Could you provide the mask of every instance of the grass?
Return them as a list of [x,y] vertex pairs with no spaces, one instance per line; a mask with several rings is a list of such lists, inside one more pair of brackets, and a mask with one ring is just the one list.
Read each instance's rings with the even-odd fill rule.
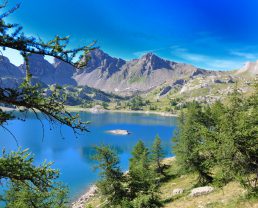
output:
[[[175,158],[168,158],[163,161],[167,166],[166,172],[168,177],[162,183],[160,191],[160,196],[165,208],[258,208],[258,197],[248,198],[246,196],[246,191],[241,187],[239,183],[235,182],[231,182],[222,188],[216,188],[212,193],[205,195],[197,197],[190,197],[189,194],[191,190],[196,184],[197,175],[193,174],[181,175],[178,174],[179,167],[176,162]],[[85,207],[89,206],[96,207],[104,202],[98,195],[89,201]],[[184,190],[183,194],[172,196],[172,191],[177,188],[183,188]]]
[[[253,208],[258,207],[258,197],[250,199],[246,198],[246,190],[243,189],[238,182],[231,182],[222,188],[217,188],[210,194],[197,197],[190,197],[189,194],[191,190],[196,184],[197,175],[193,174],[181,175],[182,176],[177,175],[178,170],[178,166],[174,160],[169,162],[170,167],[168,170],[168,175],[170,175],[170,180],[162,184],[161,189],[161,197],[164,203],[164,208],[223,208]],[[172,196],[172,191],[177,188],[184,188],[184,193],[180,195],[176,196]]]

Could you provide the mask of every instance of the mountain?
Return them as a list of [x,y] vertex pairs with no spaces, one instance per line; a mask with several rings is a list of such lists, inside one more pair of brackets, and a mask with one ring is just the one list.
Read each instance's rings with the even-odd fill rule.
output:
[[179,79],[188,78],[198,76],[205,76],[218,74],[217,72],[200,69],[188,64],[178,63],[166,60],[159,57],[152,53],[147,54],[138,59],[135,59],[127,62],[121,59],[111,57],[99,49],[97,49],[91,52],[91,59],[87,67],[80,71],[78,71],[74,74],[74,78],[81,87],[86,85],[109,92],[114,92],[120,94],[131,94],[135,92],[142,92],[150,90],[164,83],[172,83]]
[[74,79],[77,81],[78,85],[83,86],[87,85],[96,88],[106,91],[108,91],[105,86],[111,81],[114,74],[118,73],[121,69],[126,63],[126,61],[122,59],[118,58],[114,58],[105,53],[102,50],[98,49],[94,49],[96,50],[90,52],[90,56],[91,58],[87,66],[83,69],[77,70],[75,74],[74,75]]
[[[48,85],[54,84],[63,85],[71,85],[76,86],[77,84],[75,80],[72,77],[75,71],[75,70],[71,65],[67,64],[64,62],[54,58],[54,62],[55,63],[51,64],[46,60],[45,61],[44,56],[36,54],[33,54],[29,56],[30,71],[31,73],[33,78],[42,82]],[[19,68],[23,74],[24,77],[25,75],[25,64],[22,64]]]
[[18,87],[22,80],[23,74],[20,69],[11,63],[10,63],[9,59],[3,56],[0,56],[0,86],[4,88],[13,88]]
[[[31,72],[33,78],[39,79],[41,81],[46,84],[53,84],[55,83],[54,74],[55,70],[54,66],[44,59],[44,56],[36,54],[33,54],[29,56],[30,73]],[[25,76],[25,72],[26,68],[25,63],[20,66],[19,67],[19,68]]]
[[240,75],[242,74],[249,75],[253,76],[258,75],[258,61],[254,62],[248,62],[240,69],[236,71],[236,74]]
[[[76,69],[64,62],[54,58],[54,63],[52,64],[45,60],[43,56],[34,54],[29,57],[30,70],[33,76],[32,80],[47,85],[57,84],[62,86],[67,85],[82,87],[88,86],[109,93],[114,93],[120,95],[130,95],[147,93],[162,86],[162,92],[159,93],[163,96],[170,92],[171,90],[179,87],[182,92],[188,91],[197,87],[195,83],[199,83],[199,78],[203,79],[203,84],[198,84],[198,87],[204,88],[212,83],[218,84],[223,83],[234,82],[235,77],[239,77],[245,74],[253,75],[257,74],[258,68],[258,62],[248,63],[240,70],[230,72],[214,71],[202,69],[189,64],[175,62],[163,59],[152,53],[148,53],[139,58],[128,61],[118,58],[111,57],[111,56],[99,49],[95,49],[88,54],[91,58],[87,66],[82,69]],[[16,86],[22,79],[25,75],[25,63],[18,67],[14,66],[7,58],[3,57],[0,61],[0,69],[1,85],[6,86]]]

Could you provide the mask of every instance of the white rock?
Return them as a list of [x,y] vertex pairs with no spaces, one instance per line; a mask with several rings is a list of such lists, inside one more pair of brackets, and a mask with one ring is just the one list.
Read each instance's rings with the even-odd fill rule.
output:
[[116,130],[112,130],[106,131],[109,133],[119,135],[127,135],[131,133],[127,130],[117,129]]
[[184,190],[181,188],[176,188],[178,189],[174,189],[172,192],[173,197],[174,196],[180,194],[182,194]]
[[214,190],[214,188],[210,186],[203,186],[205,187],[200,187],[192,189],[190,195],[191,196],[193,197],[198,196],[204,195],[210,193]]

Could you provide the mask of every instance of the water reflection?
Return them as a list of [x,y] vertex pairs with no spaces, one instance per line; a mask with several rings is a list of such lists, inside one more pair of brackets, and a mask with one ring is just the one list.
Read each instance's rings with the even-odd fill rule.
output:
[[[94,152],[94,146],[104,144],[109,145],[115,149],[118,153],[121,161],[121,166],[124,171],[128,168],[128,161],[132,149],[139,139],[143,140],[147,146],[151,146],[155,136],[159,134],[165,148],[166,156],[171,155],[171,140],[176,124],[176,118],[162,117],[154,115],[131,114],[113,113],[94,114],[86,113],[81,113],[81,118],[85,121],[92,121],[88,127],[91,132],[80,135],[76,138],[73,132],[70,128],[63,126],[61,130],[65,138],[63,140],[58,126],[51,131],[47,120],[43,120],[45,128],[45,133],[44,140],[42,140],[43,133],[41,124],[32,114],[28,114],[28,119],[24,122],[17,120],[11,121],[7,126],[16,136],[20,145],[24,148],[30,148],[36,158],[35,163],[38,164],[42,162],[46,159],[49,161],[55,161],[54,167],[60,169],[61,173],[61,180],[68,184],[71,192],[71,196],[75,197],[83,192],[88,185],[97,180],[97,172],[93,171],[94,161],[90,160]],[[17,149],[16,143],[10,134],[1,129],[1,149],[5,147],[8,151]],[[125,129],[133,133],[127,136],[107,134],[106,131],[113,129]]]

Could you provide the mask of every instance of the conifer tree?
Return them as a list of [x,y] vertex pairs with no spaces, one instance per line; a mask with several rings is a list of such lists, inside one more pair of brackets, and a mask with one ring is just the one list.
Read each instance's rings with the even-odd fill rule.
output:
[[100,175],[101,179],[98,181],[97,185],[101,194],[107,199],[106,207],[119,207],[125,199],[127,195],[125,189],[123,185],[124,181],[124,176],[119,166],[119,159],[117,155],[112,149],[107,146],[100,146],[95,148],[96,149],[96,153],[93,158],[95,160],[98,162],[96,168],[100,169]]
[[132,200],[132,206],[136,208],[145,207],[160,207],[161,205],[158,195],[159,185],[157,177],[155,170],[151,167],[151,163],[148,150],[145,146],[141,139],[135,146],[132,152],[132,158],[130,159],[129,172],[129,186],[130,196]]
[[258,102],[257,101],[257,95],[256,93],[247,100],[243,99],[241,93],[235,90],[230,99],[229,105],[226,106],[226,112],[222,118],[221,123],[220,133],[218,138],[221,145],[217,145],[218,151],[217,158],[219,163],[222,168],[223,176],[223,180],[228,181],[234,179],[238,180],[243,186],[247,188],[250,192],[257,191],[258,167],[258,130],[257,126],[258,122],[257,109]]
[[191,103],[186,112],[182,113],[179,119],[179,131],[174,139],[175,145],[173,150],[176,154],[177,160],[181,166],[184,172],[194,172],[198,173],[198,183],[202,184],[206,184],[212,181],[212,177],[210,173],[210,168],[211,164],[207,162],[207,157],[205,149],[205,142],[206,138],[203,135],[204,132],[206,132],[206,126],[207,118],[205,114],[203,113],[200,105],[196,103]]
[[163,158],[164,160],[164,155],[165,155],[161,144],[161,140],[159,136],[157,135],[155,138],[151,151],[151,159],[153,163],[155,169],[158,174],[160,174],[165,175],[164,170],[164,165],[161,164]]

